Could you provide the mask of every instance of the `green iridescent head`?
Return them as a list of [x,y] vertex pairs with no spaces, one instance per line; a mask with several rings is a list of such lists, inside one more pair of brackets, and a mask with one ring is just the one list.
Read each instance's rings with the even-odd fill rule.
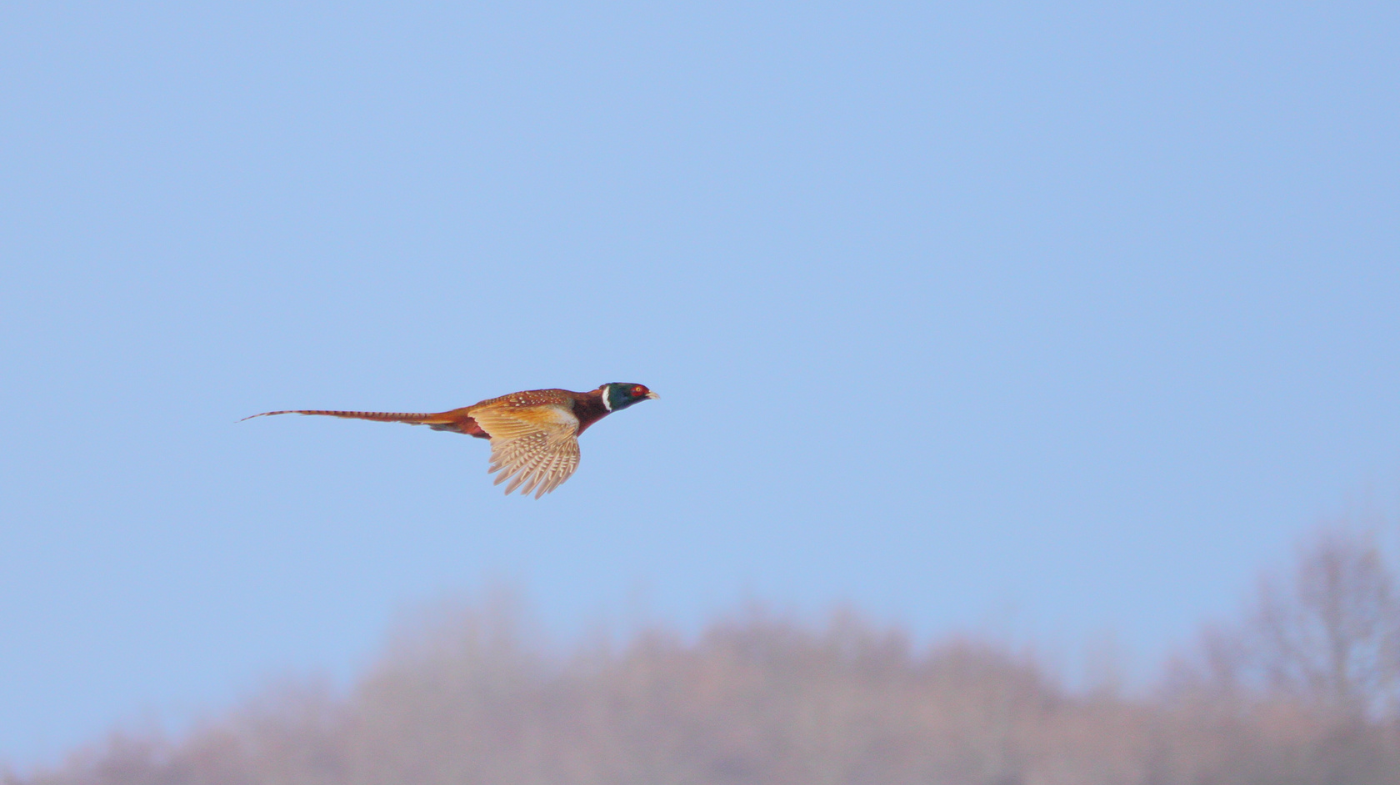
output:
[[611,383],[602,386],[602,399],[606,408],[610,411],[618,411],[634,404],[642,400],[659,398],[657,394],[651,391],[644,385],[632,383]]

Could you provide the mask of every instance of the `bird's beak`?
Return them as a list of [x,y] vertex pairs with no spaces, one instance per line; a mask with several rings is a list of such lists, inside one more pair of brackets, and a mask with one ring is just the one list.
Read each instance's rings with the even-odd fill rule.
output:
[[650,399],[659,399],[659,395],[653,391],[648,391],[647,395],[646,397]]

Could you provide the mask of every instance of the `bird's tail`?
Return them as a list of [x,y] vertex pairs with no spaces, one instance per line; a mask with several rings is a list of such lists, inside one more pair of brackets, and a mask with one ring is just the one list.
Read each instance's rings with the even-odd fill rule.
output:
[[400,422],[417,425],[424,424],[431,425],[449,423],[454,422],[449,418],[445,418],[442,414],[424,413],[392,413],[326,410],[285,410],[260,413],[245,418],[241,421],[258,417],[293,413],[294,414],[328,416],[386,422]]

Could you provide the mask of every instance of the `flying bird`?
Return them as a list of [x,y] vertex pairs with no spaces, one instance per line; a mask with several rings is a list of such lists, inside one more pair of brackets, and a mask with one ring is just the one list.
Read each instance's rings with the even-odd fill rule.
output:
[[522,496],[534,492],[537,499],[554,490],[574,473],[581,457],[577,439],[589,426],[610,414],[642,401],[660,397],[642,384],[609,383],[587,393],[556,389],[523,391],[481,401],[473,405],[438,413],[388,413],[328,410],[289,410],[260,413],[247,418],[284,414],[318,415],[386,422],[400,422],[489,439],[492,450],[488,472],[497,473],[495,484],[511,480],[504,492],[508,495],[520,487]]

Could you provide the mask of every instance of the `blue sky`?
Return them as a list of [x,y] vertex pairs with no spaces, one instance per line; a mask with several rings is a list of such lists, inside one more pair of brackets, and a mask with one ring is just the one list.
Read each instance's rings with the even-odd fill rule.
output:
[[[7,419],[0,468],[0,760],[46,760],[122,721],[212,712],[281,672],[324,672],[345,680],[371,659],[395,614],[433,597],[502,582],[521,588],[550,632],[565,639],[601,623],[656,619],[689,631],[752,597],[807,615],[846,601],[928,638],[960,629],[995,629],[1067,654],[1108,635],[1148,665],[1241,602],[1261,568],[1283,563],[1300,533],[1359,504],[1400,508],[1400,8],[1392,4],[878,4],[855,3],[555,4],[14,4],[0,8],[0,359]],[[580,472],[545,500],[506,498],[488,482],[485,443],[425,429],[315,418],[237,419],[270,408],[441,410],[524,388],[590,389],[607,381],[644,382],[662,395],[587,432]]]

